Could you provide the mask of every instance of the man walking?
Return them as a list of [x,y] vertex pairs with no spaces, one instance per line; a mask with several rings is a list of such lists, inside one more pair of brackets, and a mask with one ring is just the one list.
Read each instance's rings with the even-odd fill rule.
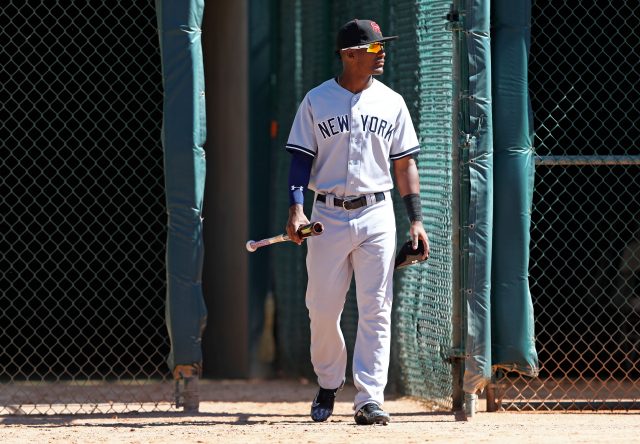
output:
[[391,197],[393,167],[397,188],[405,203],[410,221],[410,235],[414,248],[423,242],[425,259],[429,253],[429,241],[422,222],[418,172],[413,156],[421,149],[403,97],[372,77],[383,73],[385,58],[384,43],[397,37],[383,37],[380,27],[373,21],[355,19],[342,26],[337,35],[336,45],[343,67],[340,75],[323,83],[306,94],[297,112],[286,147],[292,156],[289,178],[290,207],[286,230],[291,239],[301,245],[302,239],[295,233],[299,226],[310,223],[303,210],[304,194],[307,187],[316,193],[311,220],[324,223],[324,235],[308,238],[306,304],[309,312],[311,336],[311,359],[320,387],[310,409],[313,421],[325,421],[332,415],[336,393],[344,385],[347,356],[340,320],[351,279],[355,273],[359,319],[353,359],[353,380],[358,392],[354,401],[356,424],[387,424],[391,418],[382,408],[388,372],[390,348],[393,268],[396,245],[395,217]]

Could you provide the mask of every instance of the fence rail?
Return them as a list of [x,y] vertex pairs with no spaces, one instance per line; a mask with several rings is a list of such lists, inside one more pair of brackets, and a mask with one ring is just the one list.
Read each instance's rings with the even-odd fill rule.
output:
[[589,165],[593,166],[598,165],[640,165],[640,155],[622,155],[600,156],[580,156],[576,155],[570,156],[549,156],[537,156],[535,162],[537,166],[567,166],[571,165],[576,166],[580,165],[585,166]]

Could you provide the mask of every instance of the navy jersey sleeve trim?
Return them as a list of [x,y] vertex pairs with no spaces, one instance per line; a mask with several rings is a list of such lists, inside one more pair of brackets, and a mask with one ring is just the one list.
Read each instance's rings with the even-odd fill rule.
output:
[[292,153],[295,152],[300,152],[308,155],[314,158],[315,158],[316,154],[315,152],[307,148],[298,145],[290,144],[286,144],[286,150]]
[[396,160],[407,156],[416,153],[420,151],[420,146],[416,146],[397,154],[391,155],[390,154],[390,159],[392,160]]

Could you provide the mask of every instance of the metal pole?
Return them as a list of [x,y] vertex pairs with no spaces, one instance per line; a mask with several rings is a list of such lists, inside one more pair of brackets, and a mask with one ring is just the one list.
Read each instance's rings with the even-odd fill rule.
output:
[[557,156],[552,156],[536,156],[535,161],[536,166],[600,166],[623,165],[640,165],[640,155],[616,155],[600,156],[596,155],[590,156],[571,155]]
[[463,381],[464,372],[465,328],[464,304],[463,300],[461,274],[461,262],[462,258],[460,208],[460,183],[461,179],[460,174],[459,112],[460,82],[460,24],[459,20],[460,0],[453,0],[448,17],[448,29],[452,31],[453,47],[452,72],[453,86],[452,121],[452,150],[451,154],[452,162],[452,260],[452,341],[453,351],[451,355],[453,383],[452,392],[452,402],[454,411],[462,410],[464,402]]

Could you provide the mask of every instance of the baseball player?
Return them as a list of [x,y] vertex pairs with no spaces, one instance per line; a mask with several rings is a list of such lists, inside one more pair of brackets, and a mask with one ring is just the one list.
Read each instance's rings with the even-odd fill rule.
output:
[[384,37],[375,21],[357,19],[348,22],[338,31],[336,51],[343,63],[342,73],[309,91],[300,105],[293,123],[286,147],[292,156],[289,178],[290,207],[286,231],[293,241],[301,245],[303,240],[295,233],[299,226],[310,223],[303,210],[304,195],[307,187],[315,192],[311,220],[324,223],[324,234],[308,240],[306,305],[309,310],[311,338],[311,358],[320,388],[311,405],[311,416],[314,421],[325,421],[332,415],[336,393],[345,383],[347,355],[340,320],[351,279],[355,273],[359,320],[353,358],[353,381],[358,391],[354,401],[356,424],[387,424],[391,417],[382,408],[389,365],[392,297],[392,279],[396,240],[395,217],[390,193],[393,183],[390,169],[392,164],[398,189],[405,203],[411,223],[410,234],[415,249],[423,241],[425,259],[429,253],[428,238],[422,223],[418,171],[412,156],[419,151],[419,143],[404,98],[372,77],[382,74],[385,60],[384,42],[398,37]]

